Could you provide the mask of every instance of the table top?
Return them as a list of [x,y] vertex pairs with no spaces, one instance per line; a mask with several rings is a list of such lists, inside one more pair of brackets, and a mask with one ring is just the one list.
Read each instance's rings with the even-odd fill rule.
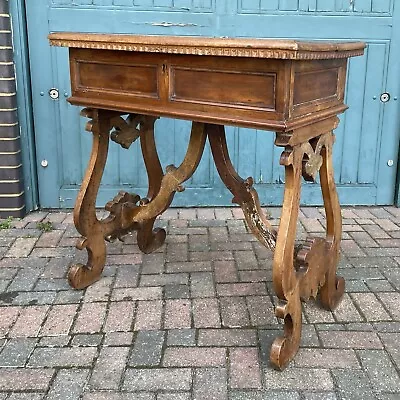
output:
[[323,59],[332,59],[345,58],[362,55],[366,45],[362,42],[340,42],[310,41],[252,38],[199,37],[189,36],[171,36],[106,34],[62,32],[49,34],[50,45],[79,48],[101,49],[155,53],[220,56],[235,57],[266,58],[302,60]]

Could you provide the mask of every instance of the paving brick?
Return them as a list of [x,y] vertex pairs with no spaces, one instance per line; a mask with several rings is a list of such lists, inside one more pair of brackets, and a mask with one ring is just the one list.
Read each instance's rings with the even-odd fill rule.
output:
[[203,328],[220,327],[221,325],[219,310],[217,299],[211,298],[195,298],[192,305],[194,324],[195,328]]
[[[169,262],[188,261],[188,244],[186,243],[174,243],[172,244],[168,244],[165,258],[166,256],[166,261]],[[179,229],[180,233],[183,233],[181,229]]]
[[114,289],[112,295],[112,301],[131,300],[150,300],[161,299],[162,295],[162,287],[140,287],[138,288],[126,288]]
[[350,296],[346,292],[341,301],[337,307],[333,312],[333,314],[338,322],[343,322],[362,321],[363,318],[358,311],[353,302]]
[[157,396],[157,400],[190,400],[191,398],[191,397],[190,393],[159,393]]
[[152,369],[142,369],[138,370],[134,369],[127,369],[123,386],[123,390],[134,391],[151,391],[164,390],[168,391],[177,390],[189,390],[192,382],[192,372],[190,368],[156,368]]
[[240,297],[225,297],[220,299],[221,315],[222,319],[222,323],[224,327],[238,328],[250,325],[250,321],[245,299],[246,298]]
[[242,282],[271,282],[272,280],[272,270],[260,269],[258,270],[243,270],[239,271],[239,280]]
[[40,335],[42,336],[63,335],[67,335],[73,322],[78,305],[53,305],[48,314],[45,322],[40,331]]
[[88,367],[92,365],[93,361],[97,354],[97,348],[89,347],[83,347],[79,348],[36,348],[30,358],[28,365],[30,367],[44,367],[48,368],[57,367],[63,368],[76,367]]
[[229,384],[231,388],[238,388],[242,389],[249,388],[262,388],[260,368],[258,357],[258,353],[257,348],[247,347],[249,348],[233,348],[229,350]]
[[212,270],[212,266],[210,261],[199,261],[195,262],[191,261],[188,261],[184,262],[178,262],[174,263],[170,262],[166,264],[166,271],[169,273],[178,273],[203,272],[210,271]]
[[191,292],[191,297],[214,297],[215,293],[213,277],[211,272],[196,272],[191,274],[190,282]]
[[31,369],[3,368],[0,375],[0,391],[45,391],[49,386],[55,372],[54,369],[49,368],[43,369]]
[[311,349],[307,348],[301,348],[296,356],[294,363],[296,367],[321,368],[361,368],[354,350],[346,349],[325,349],[315,348]]
[[105,302],[109,299],[111,291],[113,284],[113,278],[109,277],[101,277],[103,278],[88,287],[85,292],[84,298],[84,302]]
[[134,344],[134,347],[129,360],[128,365],[136,367],[146,367],[159,365],[161,360],[162,348],[163,346],[165,333],[162,331],[138,331]]
[[[299,392],[282,390],[282,391],[275,390],[261,391],[239,390],[235,390],[230,392],[230,400],[300,400],[300,396]],[[318,400],[324,399],[324,397],[319,397]]]
[[8,400],[40,400],[44,399],[45,395],[44,393],[40,393],[24,392],[26,393],[20,392],[22,393],[11,393],[9,397],[8,398],[6,393],[0,394],[0,399],[3,400],[7,399]]
[[62,369],[57,372],[56,377],[46,397],[46,400],[77,400],[81,399],[81,397],[85,383],[89,374],[89,370],[79,369],[70,369],[66,370]]
[[265,377],[265,387],[268,389],[278,389],[301,390],[317,390],[328,391],[334,389],[334,384],[331,376],[328,370],[324,369],[300,368],[287,368],[283,371],[278,371],[270,369],[265,370],[264,379]]
[[397,366],[397,368],[400,368],[400,347],[399,349],[400,333],[398,329],[396,332],[390,333],[380,333],[379,335],[385,347],[385,348],[390,355],[393,361]]
[[228,400],[227,381],[227,372],[225,368],[200,368],[196,369],[194,379],[193,400]]
[[190,286],[185,284],[186,285],[181,285],[174,284],[170,285],[166,285],[164,289],[164,295],[166,299],[176,299],[189,298],[190,296]]
[[30,307],[25,307],[21,312],[18,318],[13,327],[9,333],[9,337],[32,337],[37,336],[41,328],[41,326],[46,316],[50,306],[32,306]]
[[148,274],[163,273],[164,271],[165,263],[165,259],[164,254],[160,253],[153,253],[151,254],[144,254],[142,257],[142,274]]
[[118,390],[120,385],[126,362],[130,348],[128,347],[103,347],[97,360],[91,375],[89,383],[90,388],[94,389],[109,390]]
[[107,258],[107,263],[110,265],[125,265],[140,264],[142,261],[142,256],[141,252],[136,254],[121,254],[109,255]]
[[165,300],[164,329],[170,329],[191,328],[191,314],[190,309],[191,307],[190,300],[180,299],[174,300]]
[[39,346],[44,347],[64,347],[68,345],[70,341],[71,337],[72,336],[66,335],[62,336],[45,336],[41,337],[39,342]]
[[24,367],[38,340],[34,338],[16,338],[8,340],[2,349],[0,353],[0,367]]
[[189,280],[189,277],[187,273],[167,273],[169,274],[147,275],[142,275],[140,282],[140,286],[164,286],[170,284],[187,284]]
[[135,307],[134,302],[129,301],[113,302],[109,306],[107,317],[103,330],[106,332],[127,331],[131,330],[134,315]]
[[307,400],[338,400],[338,398],[334,392],[303,392],[304,399]]
[[274,324],[278,324],[277,320],[275,316],[274,308],[270,298],[267,296],[248,296],[246,300],[247,300],[248,312],[249,310],[251,324],[254,326],[260,326]]
[[23,237],[18,237],[14,242],[6,254],[6,257],[12,257],[10,258],[21,257],[28,257],[34,247],[37,240],[36,236],[31,238]]
[[215,218],[215,210],[212,208],[198,208],[197,211],[197,218],[201,220],[214,220]]
[[387,354],[382,350],[359,350],[358,352],[360,359],[362,365],[369,377],[375,390],[382,392],[396,392],[400,393],[400,382],[399,375]]
[[16,320],[22,308],[20,307],[8,306],[10,307],[0,307],[0,337],[5,337]]
[[130,346],[133,342],[133,332],[107,332],[105,336],[103,344],[103,346]]
[[139,266],[137,265],[130,265],[128,266],[119,266],[117,269],[117,273],[116,278],[114,284],[114,288],[123,287],[135,287],[138,285],[139,273]]
[[382,344],[379,339],[375,332],[354,332],[346,331],[334,332],[328,331],[330,332],[320,332],[320,337],[324,346],[329,347],[336,348],[340,348],[347,349],[345,348],[364,349],[382,349]]
[[138,392],[132,393],[122,393],[113,391],[113,392],[109,391],[96,392],[85,393],[82,400],[130,400],[134,398],[134,400],[156,400],[156,395],[153,393]]
[[28,291],[32,290],[42,272],[42,268],[41,267],[37,268],[23,268],[19,270],[16,276],[6,290],[9,292],[18,291]]
[[72,337],[71,346],[76,346],[81,347],[79,346],[90,347],[96,347],[100,345],[103,339],[103,334],[99,333],[95,334],[92,333],[88,334],[77,334]]
[[92,333],[99,332],[104,322],[105,314],[106,316],[107,303],[84,303],[79,313],[72,331],[75,333]]
[[52,230],[54,231],[47,232],[43,232],[39,239],[38,239],[36,243],[36,247],[56,247],[64,233],[64,231],[62,230]]
[[219,346],[223,347],[230,346],[253,346],[257,345],[256,331],[251,329],[234,329],[200,329],[198,336],[198,346]]
[[267,295],[266,286],[262,283],[230,283],[228,284],[217,284],[217,292],[219,296],[241,296],[262,295]]
[[195,346],[196,344],[196,330],[192,329],[173,329],[168,331],[167,342],[167,346]]
[[388,310],[389,312],[395,320],[400,321],[400,293],[378,293],[377,295],[378,297],[383,303]]
[[391,318],[373,293],[353,293],[351,296],[355,301],[357,305],[368,321],[378,321],[391,320]]
[[170,367],[211,367],[224,366],[226,359],[226,351],[224,348],[192,347],[172,347],[166,349],[163,358],[163,366]]
[[214,264],[215,281],[219,283],[224,282],[237,282],[238,278],[236,269],[235,264],[234,262],[230,260],[225,260],[227,261],[216,261]]
[[359,370],[352,370],[350,374],[348,370],[341,369],[333,370],[332,373],[337,386],[339,394],[343,400],[375,400],[376,398],[373,391],[369,380],[364,371]]

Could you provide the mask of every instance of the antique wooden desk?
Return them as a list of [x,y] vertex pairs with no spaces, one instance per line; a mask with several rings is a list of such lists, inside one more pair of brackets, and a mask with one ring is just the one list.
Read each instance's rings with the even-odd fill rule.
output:
[[[284,335],[273,342],[270,359],[275,367],[283,369],[298,351],[302,327],[301,301],[319,295],[323,308],[333,309],[341,299],[345,285],[343,278],[336,276],[341,230],[341,214],[333,176],[332,158],[333,132],[338,123],[337,115],[345,110],[344,95],[347,61],[349,57],[363,55],[364,43],[323,43],[280,40],[207,38],[58,33],[48,36],[52,45],[69,47],[72,90],[70,104],[87,107],[81,114],[91,119],[86,128],[93,133],[93,150],[74,210],[74,223],[83,237],[78,244],[79,249],[87,248],[88,265],[73,265],[69,272],[69,283],[76,288],[84,288],[99,278],[106,261],[105,240],[112,240],[136,230],[138,246],[147,254],[163,244],[166,234],[163,229],[153,229],[154,219],[170,206],[175,193],[182,190],[182,183],[191,177],[199,163],[208,137],[215,163],[221,178],[243,210],[248,226],[262,244],[274,251],[273,270],[274,289],[281,302],[276,308],[276,316],[284,320]],[[224,125],[232,125],[276,131],[275,145],[284,147],[280,162],[285,168],[285,186],[282,215],[277,233],[263,214],[251,177],[243,180],[236,172],[230,160],[225,139]],[[138,195],[121,192],[105,206],[111,214],[104,220],[96,219],[95,202],[106,160],[110,138],[126,149],[139,137],[148,177],[149,187],[147,197],[140,199]],[[314,180],[319,173],[327,220],[326,238],[309,238],[301,247],[295,246],[301,179]],[[193,120],[189,145],[185,158],[179,167],[169,165],[164,173],[157,154],[154,138],[154,121],[161,116]]]

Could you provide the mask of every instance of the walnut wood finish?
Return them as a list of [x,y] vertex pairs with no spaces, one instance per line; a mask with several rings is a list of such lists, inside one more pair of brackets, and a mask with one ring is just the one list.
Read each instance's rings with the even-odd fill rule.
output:
[[[50,35],[51,44],[70,47],[72,95],[69,100],[72,104],[89,107],[82,113],[91,119],[86,129],[93,133],[93,148],[87,171],[74,209],[74,223],[83,237],[77,247],[88,251],[88,263],[71,266],[68,279],[74,288],[84,288],[99,278],[106,259],[105,240],[122,239],[130,231],[137,231],[139,248],[146,253],[154,251],[165,242],[165,230],[153,228],[155,220],[170,205],[175,193],[184,190],[182,183],[191,177],[199,163],[208,137],[216,166],[222,180],[233,195],[233,201],[242,207],[248,226],[262,244],[274,251],[273,270],[274,289],[281,302],[276,308],[276,315],[284,321],[284,335],[274,341],[271,351],[271,361],[274,368],[283,369],[295,355],[299,347],[302,326],[301,301],[319,295],[322,306],[332,310],[342,298],[345,281],[336,275],[341,235],[341,213],[335,186],[332,162],[333,132],[339,121],[337,115],[345,110],[344,95],[347,59],[363,53],[365,45],[361,43],[330,43],[256,39],[230,39],[58,33]],[[276,131],[275,145],[284,147],[280,162],[285,167],[285,186],[282,214],[278,232],[274,230],[263,213],[251,177],[243,180],[236,172],[229,157],[224,128],[225,124]],[[126,149],[139,138],[150,185],[147,196],[141,200],[138,195],[121,192],[105,206],[110,214],[104,221],[96,219],[95,202],[106,160],[110,138]],[[154,137],[154,123],[159,116],[177,117],[194,121],[186,155],[180,167],[170,165],[163,171],[157,153]],[[326,238],[309,238],[300,246],[295,245],[302,179],[314,181],[319,173],[327,221]]]

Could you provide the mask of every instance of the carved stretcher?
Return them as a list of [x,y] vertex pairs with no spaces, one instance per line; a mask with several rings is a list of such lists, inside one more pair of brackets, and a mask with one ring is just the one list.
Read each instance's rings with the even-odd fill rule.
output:
[[[273,285],[281,304],[276,307],[276,315],[284,321],[284,334],[273,342],[270,361],[276,368],[283,369],[295,355],[299,347],[302,323],[301,302],[319,294],[322,306],[327,309],[334,309],[344,293],[345,281],[336,275],[341,235],[341,211],[335,186],[332,162],[333,131],[338,125],[338,115],[347,108],[343,101],[348,57],[363,55],[365,45],[361,43],[330,43],[256,39],[235,39],[59,33],[48,36],[52,45],[69,47],[72,93],[69,103],[86,107],[81,114],[90,119],[85,128],[93,134],[93,147],[88,167],[74,209],[75,226],[82,236],[77,248],[88,250],[88,263],[71,266],[68,282],[75,288],[84,288],[99,279],[107,258],[105,240],[113,240],[136,230],[138,246],[145,254],[154,251],[164,243],[166,232],[162,229],[153,229],[155,219],[169,207],[176,192],[183,190],[182,185],[196,170],[208,138],[219,175],[233,195],[233,201],[241,206],[248,226],[262,244],[273,251]],[[224,124],[276,131],[275,145],[284,147],[280,162],[285,167],[285,185],[282,214],[278,231],[273,228],[263,213],[251,178],[243,179],[237,174],[230,160],[225,137]],[[107,156],[110,138],[126,149],[139,138],[148,175],[149,189],[145,199],[133,194],[121,192],[105,206],[110,215],[102,221],[96,218],[95,203]],[[319,172],[327,225],[325,238],[309,238],[299,248],[295,242],[302,178],[313,181]],[[158,157],[154,137],[154,123],[159,116],[187,119],[193,121],[188,151],[180,166],[169,165],[164,173]]]

